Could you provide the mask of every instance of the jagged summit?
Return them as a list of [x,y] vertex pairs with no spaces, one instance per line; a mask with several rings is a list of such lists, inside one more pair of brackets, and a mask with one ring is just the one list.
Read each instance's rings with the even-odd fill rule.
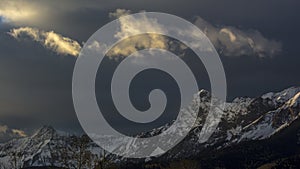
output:
[[260,97],[264,99],[269,99],[273,101],[274,104],[281,104],[285,102],[290,99],[299,92],[300,92],[300,87],[292,86],[294,87],[291,87],[279,92],[270,92],[265,94]]
[[210,95],[210,92],[209,91],[205,89],[201,89],[198,93],[200,95],[207,96],[205,95]]
[[50,132],[54,132],[57,130],[53,129],[55,128],[50,125],[44,125],[38,129],[36,133],[41,133]]
[[36,131],[31,137],[31,138],[45,136],[52,137],[56,134],[57,134],[56,130],[51,126],[49,125],[45,125],[43,126]]

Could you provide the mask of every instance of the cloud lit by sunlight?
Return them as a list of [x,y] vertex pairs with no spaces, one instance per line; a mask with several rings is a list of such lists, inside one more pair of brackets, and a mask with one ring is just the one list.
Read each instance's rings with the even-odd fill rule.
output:
[[122,9],[117,9],[113,12],[110,12],[109,15],[110,18],[116,19],[121,17],[122,16],[128,15],[132,13],[131,12],[130,10]]
[[30,21],[35,20],[38,15],[37,16],[37,12],[34,7],[29,4],[22,1],[5,1],[5,0],[0,2],[0,15],[2,22],[7,22],[12,23]]
[[4,125],[0,124],[0,141],[7,140],[15,138],[19,138],[26,137],[27,135],[25,131],[20,129],[11,128],[6,125]]
[[20,21],[26,19],[27,19],[34,16],[36,14],[32,11],[21,10],[7,9],[3,9],[5,10],[0,9],[0,14],[2,17],[4,22],[16,21]]
[[197,18],[194,24],[200,28],[207,36],[214,45],[217,50],[222,54],[226,56],[235,56],[252,55],[260,57],[271,57],[276,55],[282,51],[282,44],[278,41],[266,38],[257,30],[242,30],[238,28],[231,26],[216,26],[206,21],[202,17],[197,17]]
[[127,56],[137,51],[142,48],[147,48],[145,49],[153,48],[168,49],[168,40],[163,36],[156,34],[146,34],[138,36],[130,36],[132,35],[139,34],[145,31],[148,32],[164,32],[165,28],[162,27],[155,19],[147,18],[145,14],[142,18],[131,17],[133,16],[122,17],[120,16],[128,15],[132,12],[129,10],[122,9],[118,9],[114,12],[109,13],[110,18],[119,18],[120,31],[115,34],[115,37],[119,39],[123,39],[123,41],[113,48],[106,54],[109,56],[119,56],[117,55]]
[[13,37],[17,39],[23,39],[27,37],[28,37],[33,40],[40,43],[45,47],[59,54],[63,55],[67,55],[78,56],[79,52],[80,52],[81,48],[80,44],[76,41],[69,38],[56,33],[53,31],[45,31],[34,28],[28,27],[20,27],[22,28],[18,28],[10,30],[9,34]]
[[[206,21],[198,16],[194,24],[202,30],[210,40],[219,53],[225,56],[240,56],[249,55],[261,57],[271,57],[281,52],[282,44],[276,40],[268,39],[262,35],[258,30],[242,30],[232,26],[216,26]],[[141,30],[148,32],[166,32],[167,30],[154,19],[149,18],[145,15],[138,18],[130,16],[122,17],[121,16],[132,14],[130,10],[122,9],[117,9],[113,12],[109,13],[109,18],[119,18],[120,31],[115,34],[115,37],[119,39],[123,39],[123,41],[110,50],[107,55],[111,57],[120,55],[127,56],[143,48],[158,48],[168,50],[172,48],[170,40],[160,35],[154,34],[146,34],[139,36],[129,36],[133,34],[138,34],[142,32]],[[179,33],[192,38],[198,35],[189,30],[181,31]],[[193,47],[200,48],[201,44],[196,41],[192,43]],[[180,50],[184,51],[187,46],[182,46]]]
[[16,129],[12,129],[12,132],[17,135],[21,137],[25,137],[28,135],[22,130]]
[[8,129],[8,126],[6,125],[0,125],[0,133],[6,133]]

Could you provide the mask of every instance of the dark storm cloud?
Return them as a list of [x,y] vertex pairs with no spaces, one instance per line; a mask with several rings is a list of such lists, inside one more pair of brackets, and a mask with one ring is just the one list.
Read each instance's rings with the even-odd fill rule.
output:
[[[232,0],[223,1],[217,0],[192,0],[188,1],[160,0],[144,1],[136,0],[116,1],[112,0],[90,1],[72,0],[66,1],[54,0],[50,1],[37,0],[28,2],[12,1],[10,5],[6,5],[7,0],[0,3],[0,48],[0,124],[19,129],[32,129],[47,123],[58,128],[70,130],[80,130],[73,107],[71,91],[72,75],[75,58],[71,56],[61,56],[46,49],[38,43],[31,41],[18,42],[6,33],[11,29],[26,26],[33,27],[47,31],[53,30],[58,33],[81,42],[85,41],[98,29],[110,20],[109,13],[121,8],[137,12],[142,10],[168,13],[178,15],[194,23],[197,15],[217,27],[230,26],[240,30],[257,30],[267,39],[281,42],[282,46],[281,52],[272,58],[261,58],[247,54],[242,57],[221,57],[224,65],[227,77],[229,99],[239,96],[248,96],[255,97],[269,91],[277,91],[290,86],[300,85],[299,71],[298,69],[300,62],[298,47],[300,34],[299,10],[300,2],[295,0],[278,1],[270,0],[265,1],[257,0],[250,1]],[[34,8],[32,17],[20,19],[17,12],[14,17],[8,17],[7,12],[14,12],[18,5],[25,11]],[[209,86],[206,81],[202,86]]]
[[15,128],[28,128],[30,129],[38,127],[44,124],[50,124],[58,127],[59,128],[79,130],[79,128],[72,104],[71,85],[72,72],[75,59],[71,56],[59,56],[44,49],[40,44],[29,41],[27,42],[19,42],[7,34],[1,33],[0,40],[0,49],[1,53],[0,58],[0,77],[1,81],[0,86],[0,123]]

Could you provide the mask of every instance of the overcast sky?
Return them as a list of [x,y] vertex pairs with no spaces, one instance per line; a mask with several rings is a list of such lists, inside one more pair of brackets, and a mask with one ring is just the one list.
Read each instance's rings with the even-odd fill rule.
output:
[[[206,33],[218,51],[225,69],[228,86],[228,100],[241,96],[257,97],[262,94],[271,91],[278,91],[293,86],[300,86],[299,66],[300,62],[299,52],[300,24],[300,2],[296,0],[254,0],[250,1],[234,0],[153,0],[149,1],[133,0],[120,1],[112,0],[89,1],[73,0],[62,1],[58,0],[11,1],[4,0],[0,2],[0,124],[0,138],[4,132],[20,136],[20,132],[12,129],[23,130],[27,133],[44,124],[52,125],[61,130],[78,131],[80,127],[73,108],[71,89],[73,68],[78,54],[82,45],[93,33],[111,20],[113,15],[119,13],[133,13],[141,11],[168,13],[182,17],[196,25]],[[208,87],[205,83],[202,87]]]

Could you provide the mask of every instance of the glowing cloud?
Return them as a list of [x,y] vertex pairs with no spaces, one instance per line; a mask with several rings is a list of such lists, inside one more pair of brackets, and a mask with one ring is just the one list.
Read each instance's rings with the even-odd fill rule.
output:
[[119,55],[126,56],[137,51],[142,48],[153,48],[168,49],[168,40],[163,36],[155,34],[146,34],[135,36],[130,36],[133,34],[138,34],[142,32],[141,30],[151,32],[164,31],[164,28],[154,19],[147,18],[145,14],[142,18],[137,18],[130,16],[120,17],[132,13],[128,10],[122,9],[118,9],[108,15],[112,18],[119,18],[120,27],[120,31],[115,34],[115,37],[119,39],[123,39],[123,41],[113,48],[106,54],[109,56],[114,56]]
[[3,21],[7,22],[12,21],[18,21],[26,19],[30,17],[34,16],[35,13],[31,11],[19,10],[3,9],[5,10],[0,10],[0,16],[2,16],[3,20]]
[[12,129],[12,133],[21,137],[25,137],[28,135],[22,130],[16,129]]
[[109,13],[109,17],[115,19],[120,17],[123,16],[131,14],[131,11],[130,10],[122,9],[116,9],[116,11],[115,12],[111,12]]
[[1,17],[3,22],[22,22],[27,20],[31,20],[35,19],[36,16],[37,18],[37,12],[33,6],[28,3],[23,2],[25,1],[10,1],[4,0],[0,2],[0,17]]
[[263,36],[259,31],[255,30],[243,30],[230,26],[215,26],[209,23],[200,17],[197,17],[195,24],[197,26],[204,32],[214,45],[217,50],[222,54],[226,56],[234,56],[251,55],[255,55],[261,57],[271,57],[281,52],[282,46],[280,42],[273,40],[268,39]]
[[[246,55],[250,56],[267,57],[272,57],[281,52],[282,46],[280,42],[268,39],[262,35],[258,30],[243,30],[230,26],[215,26],[198,16],[194,24],[200,28],[207,36],[221,55],[226,56],[242,56]],[[108,15],[112,18],[119,18],[120,27],[120,31],[115,34],[115,37],[119,39],[123,39],[123,41],[109,51],[108,56],[122,55],[126,56],[137,51],[142,48],[159,48],[168,50],[172,49],[172,42],[165,37],[160,35],[152,34],[128,37],[133,34],[139,34],[142,30],[152,32],[160,31],[165,32],[167,29],[162,26],[154,19],[148,18],[144,14],[144,17],[136,18],[130,16],[122,17],[122,16],[131,14],[131,10],[122,9],[118,9]],[[199,36],[192,31],[188,30],[178,30],[178,33],[193,38]],[[192,43],[193,47],[201,48],[201,44],[196,41]],[[179,48],[183,51],[187,48],[183,45]]]
[[16,138],[26,137],[27,135],[25,131],[18,129],[12,129],[10,128],[6,125],[0,125],[0,141],[6,141],[11,139]]
[[0,125],[0,133],[6,133],[8,129],[8,126],[4,125]]
[[67,37],[63,37],[63,36],[52,31],[47,32],[45,31],[34,28],[28,27],[23,27],[19,28],[10,30],[9,34],[12,36],[17,39],[22,39],[28,37],[35,41],[40,43],[47,48],[57,53],[57,54],[66,55],[78,56],[79,52],[80,52],[81,48],[80,44],[78,42]]

